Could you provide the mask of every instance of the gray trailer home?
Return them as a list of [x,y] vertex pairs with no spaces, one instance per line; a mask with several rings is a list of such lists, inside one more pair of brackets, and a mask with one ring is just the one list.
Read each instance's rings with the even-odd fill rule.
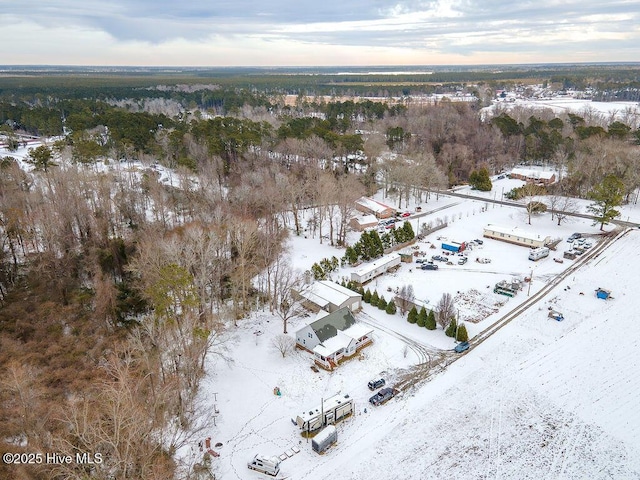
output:
[[323,453],[325,451],[332,445],[337,442],[337,430],[335,426],[329,425],[317,434],[312,440],[312,449],[319,454]]
[[351,280],[359,284],[363,284],[385,273],[391,269],[401,265],[401,256],[397,253],[393,253],[375,260],[374,262],[363,265],[355,271],[351,273]]
[[339,394],[330,398],[323,400],[322,405],[313,409],[305,411],[297,416],[294,423],[298,425],[301,430],[305,432],[312,432],[325,426],[334,424],[339,420],[353,413],[353,399],[347,394]]

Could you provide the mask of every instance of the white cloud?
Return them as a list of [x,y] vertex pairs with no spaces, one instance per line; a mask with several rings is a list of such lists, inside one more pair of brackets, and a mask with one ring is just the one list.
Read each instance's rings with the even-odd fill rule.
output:
[[71,0],[54,0],[25,9],[10,3],[0,17],[6,41],[0,44],[0,62],[11,64],[49,63],[54,64],[135,65],[286,65],[494,63],[553,62],[576,61],[576,54],[586,61],[637,61],[637,46],[640,42],[639,15],[636,1],[613,0],[605,5],[591,0],[573,1],[541,0],[537,2],[515,2],[504,0],[443,0],[421,1],[354,0],[347,4],[337,0],[326,0],[320,4],[302,0],[294,5],[282,0],[263,3],[247,0],[218,3],[214,9],[210,2],[195,0],[178,8],[172,1],[158,0],[154,4],[141,0],[102,2]]

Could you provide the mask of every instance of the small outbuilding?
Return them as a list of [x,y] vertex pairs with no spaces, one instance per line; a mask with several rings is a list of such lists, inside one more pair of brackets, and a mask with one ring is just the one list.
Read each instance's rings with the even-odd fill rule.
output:
[[379,219],[389,218],[395,215],[397,211],[396,209],[390,206],[378,201],[368,197],[362,197],[355,202],[355,209],[365,214],[373,215]]
[[335,282],[327,280],[322,280],[293,291],[294,298],[301,300],[303,305],[310,310],[317,312],[320,310],[324,310],[330,313],[346,307],[355,312],[359,311],[362,306],[362,297],[359,293],[349,289]]
[[351,218],[349,224],[352,229],[356,231],[363,231],[368,228],[375,228],[378,224],[378,220],[374,215],[371,214],[367,215],[363,215]]

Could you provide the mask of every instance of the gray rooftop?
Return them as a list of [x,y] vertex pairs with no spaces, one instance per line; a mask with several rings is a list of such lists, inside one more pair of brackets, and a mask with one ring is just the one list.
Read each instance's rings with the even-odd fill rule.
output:
[[311,327],[319,338],[320,342],[323,342],[337,335],[337,331],[343,331],[356,323],[356,321],[348,307],[344,307],[310,324]]

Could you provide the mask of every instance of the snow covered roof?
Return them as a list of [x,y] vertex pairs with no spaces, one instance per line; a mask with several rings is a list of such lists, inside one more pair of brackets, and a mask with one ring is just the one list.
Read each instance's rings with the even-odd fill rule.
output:
[[380,267],[388,264],[399,259],[399,254],[395,252],[388,255],[382,257],[374,261],[375,262],[368,263],[357,269],[354,273],[361,277],[372,271],[374,271]]
[[357,340],[367,335],[372,334],[373,330],[371,327],[364,325],[360,323],[356,323],[351,326],[342,332],[341,333],[354,339]]
[[346,349],[354,339],[346,335],[342,332],[338,331],[336,336],[330,338],[324,341],[313,348],[313,352],[324,357],[328,357],[343,349]]
[[378,223],[378,219],[372,214],[367,214],[369,215],[364,215],[351,218],[360,225],[375,225]]
[[512,168],[511,175],[519,175],[528,178],[548,180],[551,180],[556,173],[552,171],[543,171],[531,169],[519,168]]
[[343,331],[337,331],[337,335],[317,345],[313,350],[313,352],[326,357],[330,356],[342,349],[346,349],[350,344],[365,336],[372,334],[373,330],[372,328],[359,323],[355,323]]
[[485,230],[489,230],[497,233],[501,233],[519,237],[524,239],[539,240],[543,240],[547,237],[529,231],[523,230],[517,227],[507,227],[490,224],[485,227]]
[[337,306],[341,305],[345,302],[352,298],[361,297],[359,293],[346,288],[332,281],[324,280],[315,282],[308,288],[300,292],[300,295],[304,298],[313,302],[321,308],[324,308],[330,304]]
[[367,197],[362,197],[355,202],[373,212],[377,212],[378,213],[383,212],[389,210],[396,210],[392,207]]

